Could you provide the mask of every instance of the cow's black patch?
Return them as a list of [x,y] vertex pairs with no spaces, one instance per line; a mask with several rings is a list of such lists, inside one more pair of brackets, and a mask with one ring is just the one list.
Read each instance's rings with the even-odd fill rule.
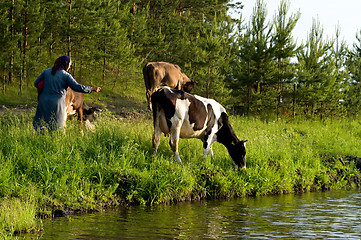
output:
[[207,140],[209,136],[209,134],[206,134],[205,138],[203,142],[203,149],[206,149],[208,146]]
[[222,112],[220,118],[218,119],[219,129],[216,135],[217,135],[217,141],[225,145],[229,145],[230,144],[237,139],[238,141],[238,139],[232,127],[229,122],[227,114],[224,112]]
[[190,124],[194,124],[193,129],[195,132],[204,128],[207,117],[207,113],[208,114],[205,106],[203,102],[199,100],[192,95],[188,94],[186,94],[187,98],[190,102],[189,111],[189,120]]
[[203,148],[206,149],[208,145],[207,142],[208,138],[211,133],[213,127],[215,123],[215,115],[212,107],[211,104],[208,104],[207,107],[208,116],[206,132],[203,142]]
[[217,140],[218,142],[223,144],[227,149],[233,161],[240,167],[244,167],[245,165],[245,160],[246,150],[244,145],[244,141],[239,141],[239,140],[234,131],[228,119],[228,118],[227,114],[223,112],[218,120],[218,122],[220,127],[216,135],[217,136]]
[[163,109],[166,119],[168,127],[169,128],[171,128],[171,123],[170,119],[174,116],[175,112],[176,104],[177,99],[181,99],[183,100],[185,99],[184,92],[179,90],[174,89],[170,90],[172,91],[171,93],[169,89],[165,88],[161,88],[154,93],[152,94],[151,99],[153,107],[153,118],[155,123],[156,118],[156,114],[158,110],[158,108]]
[[207,133],[209,130],[210,132],[213,127],[215,123],[215,115],[211,104],[208,104],[207,107],[208,114],[207,129]]

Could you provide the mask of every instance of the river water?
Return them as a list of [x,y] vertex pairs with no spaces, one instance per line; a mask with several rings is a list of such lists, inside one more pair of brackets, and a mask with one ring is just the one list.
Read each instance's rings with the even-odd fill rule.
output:
[[357,191],[330,191],[332,192],[308,193],[296,195],[292,194],[277,196],[269,196],[255,197],[226,201],[225,200],[192,202],[150,207],[142,207],[138,206],[119,209],[92,214],[44,220],[44,230],[35,238],[46,239],[188,239],[304,239],[361,239],[361,193]]

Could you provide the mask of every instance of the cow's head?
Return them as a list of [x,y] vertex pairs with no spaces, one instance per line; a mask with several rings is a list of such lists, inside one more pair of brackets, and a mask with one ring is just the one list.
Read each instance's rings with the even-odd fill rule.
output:
[[182,87],[183,91],[190,93],[191,91],[194,87],[194,85],[198,82],[196,82],[192,80],[188,81],[190,82],[186,82],[185,85],[184,83]]
[[228,151],[231,158],[236,165],[241,168],[246,168],[246,160],[245,155],[246,157],[246,152],[245,143],[248,141],[246,140],[241,140],[243,141],[232,142],[231,146],[228,147]]
[[83,120],[85,121],[89,120],[88,121],[92,122],[96,120],[97,116],[97,112],[102,110],[98,109],[100,108],[93,107],[91,107],[87,109],[83,109]]

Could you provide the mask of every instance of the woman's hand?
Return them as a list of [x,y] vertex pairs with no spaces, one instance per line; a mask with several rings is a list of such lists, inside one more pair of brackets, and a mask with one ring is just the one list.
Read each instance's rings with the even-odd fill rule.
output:
[[101,89],[101,87],[91,87],[91,91],[94,92],[92,91],[99,92]]

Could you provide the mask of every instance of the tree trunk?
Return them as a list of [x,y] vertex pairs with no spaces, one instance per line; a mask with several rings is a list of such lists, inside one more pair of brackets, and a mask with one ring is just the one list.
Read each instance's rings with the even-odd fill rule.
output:
[[[77,61],[73,61],[72,64],[71,69],[71,73],[75,79],[78,79],[78,76],[76,70],[77,72],[77,68],[78,66]],[[78,55],[77,51],[74,52],[75,58],[76,60],[77,58],[77,53]],[[70,72],[70,69],[69,70]]]
[[278,91],[276,111],[277,121],[280,119],[280,110],[281,94],[281,78],[280,74],[281,70],[281,60],[282,59],[278,58],[278,73],[277,82],[278,80],[277,85],[277,93]]
[[[39,34],[38,38],[38,42],[37,40],[38,45],[37,56],[40,56],[41,52],[41,37]],[[51,57],[51,53],[50,51],[50,55]]]
[[28,33],[28,0],[25,1],[24,17],[24,21],[23,38],[24,36],[23,43],[22,64],[22,68],[20,86],[20,93],[22,93],[23,88],[23,84],[25,80],[28,77],[26,76],[27,72],[26,70],[27,66],[26,57],[27,57],[26,53],[28,42],[27,43]]
[[107,45],[106,38],[107,27],[107,23],[105,20],[104,25],[104,38],[103,45],[104,43],[103,50],[103,55],[104,53],[103,62],[103,67],[102,80],[103,84],[105,83],[106,67],[106,43]]
[[3,77],[3,94],[5,94],[6,90],[6,62],[4,62],[4,66]]
[[9,18],[11,23],[10,28],[11,49],[11,52],[9,64],[9,80],[8,78],[9,83],[12,83],[13,81],[13,71],[14,57],[13,42],[15,33],[14,22],[14,16],[15,0],[11,0],[11,5],[9,14]]
[[210,74],[211,76],[210,69],[210,63],[208,63],[208,71],[207,69],[208,75],[206,83],[206,97],[209,98],[210,96]]
[[[247,115],[249,115],[251,100],[252,88],[252,84],[250,80],[248,86],[247,102],[247,107],[246,112],[247,110]],[[248,66],[247,73],[249,80],[250,78],[250,61],[248,61]]]
[[130,42],[133,43],[133,38],[135,30],[135,15],[136,7],[135,0],[133,0],[133,4],[132,13],[133,17],[132,15],[132,30],[131,35]]
[[68,41],[68,56],[71,57],[72,46],[71,37],[71,22],[72,14],[71,16],[72,8],[72,0],[68,0],[69,5],[68,12],[69,10],[68,15],[68,35],[67,33]]
[[295,117],[296,113],[295,114],[296,103],[296,99],[297,85],[298,84],[294,83],[293,90],[294,91],[293,98],[293,122],[295,121]]
[[[284,58],[279,58],[278,61],[278,65],[279,69],[278,70],[279,74],[278,79],[278,84],[277,88],[278,92],[277,103],[277,120],[281,119],[280,118],[280,113],[282,98],[282,91],[283,89],[282,82],[284,79],[285,71]],[[282,72],[282,77],[281,75]]]
[[[53,49],[53,47],[56,41],[54,39],[51,44],[49,46],[49,51],[50,59],[52,57]],[[40,36],[39,38],[39,44],[40,42]]]

